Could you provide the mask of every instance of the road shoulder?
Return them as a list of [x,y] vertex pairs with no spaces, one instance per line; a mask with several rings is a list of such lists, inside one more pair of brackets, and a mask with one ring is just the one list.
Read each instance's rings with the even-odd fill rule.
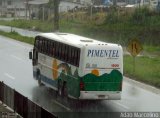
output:
[[159,94],[160,96],[160,89],[159,89],[155,87],[141,82],[131,79],[127,77],[124,77],[124,81],[133,85],[135,85],[139,87],[140,88],[147,90],[156,94]]

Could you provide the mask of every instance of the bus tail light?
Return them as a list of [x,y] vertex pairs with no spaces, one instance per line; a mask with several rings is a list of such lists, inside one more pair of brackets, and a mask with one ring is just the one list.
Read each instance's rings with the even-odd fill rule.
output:
[[84,83],[82,82],[80,82],[80,90],[84,90]]

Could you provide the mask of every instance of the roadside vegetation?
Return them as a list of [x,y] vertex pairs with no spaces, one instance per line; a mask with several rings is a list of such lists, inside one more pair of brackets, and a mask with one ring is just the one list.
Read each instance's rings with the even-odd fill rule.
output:
[[16,32],[15,31],[11,32],[7,33],[9,32],[0,31],[0,35],[2,35],[16,40],[23,42],[28,43],[33,45],[34,43],[34,38],[30,37],[22,36]]
[[133,58],[131,56],[127,55],[125,55],[124,58],[124,71],[125,75],[131,77],[131,78],[148,84],[153,85],[156,87],[160,88],[160,56],[156,57],[141,56],[136,57],[135,72],[134,71],[134,65]]
[[[134,10],[134,12],[121,11],[113,8],[107,13],[95,12],[91,18],[89,12],[85,12],[67,13],[60,14],[60,32],[66,32],[73,33],[100,40],[107,42],[120,43],[123,47],[127,46],[129,40],[136,38],[141,42],[143,46],[143,50],[141,56],[137,56],[136,58],[135,73],[134,71],[133,60],[132,56],[128,55],[124,55],[124,74],[129,77],[155,86],[160,88],[160,13],[152,11],[144,7],[145,8],[138,8]],[[4,25],[22,28],[27,29],[36,30],[44,32],[49,32],[53,31],[53,25],[52,18],[48,18],[48,19],[44,21],[40,20],[22,20],[4,21],[0,21],[0,25]],[[32,38],[24,37],[15,32],[8,33],[0,32],[0,35],[4,35],[21,41],[33,44],[34,39]]]

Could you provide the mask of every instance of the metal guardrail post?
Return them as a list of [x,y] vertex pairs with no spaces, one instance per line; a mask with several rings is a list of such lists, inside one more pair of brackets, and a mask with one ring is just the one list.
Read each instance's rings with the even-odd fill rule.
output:
[[23,96],[23,109],[24,107],[23,112],[23,116],[24,118],[28,118],[28,98]]
[[53,114],[41,107],[41,118],[59,118],[57,116]]
[[24,118],[58,118],[57,116],[49,112],[45,109],[41,107],[35,103],[29,100],[28,99],[28,98],[19,93],[15,90],[6,85],[2,82],[0,82],[0,100],[7,105],[15,111],[13,112],[16,112]]
[[3,87],[4,85],[3,89],[4,87],[4,95],[3,93],[4,97],[3,95],[4,101],[4,103],[8,106],[13,109],[14,107],[14,90],[8,86],[4,84]]
[[28,112],[28,101],[27,103],[28,99],[28,98],[25,97],[16,91],[14,91],[14,111],[21,115],[22,117],[27,118]]
[[2,82],[0,82],[0,100],[2,101],[2,105],[4,101],[4,83]]

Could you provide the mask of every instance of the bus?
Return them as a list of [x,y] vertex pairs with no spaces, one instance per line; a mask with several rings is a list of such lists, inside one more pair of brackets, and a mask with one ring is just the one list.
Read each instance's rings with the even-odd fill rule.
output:
[[82,100],[80,99],[95,100],[103,99],[114,100],[120,100],[121,98],[122,87],[123,77],[123,51],[121,45],[118,44],[108,43],[77,35],[68,33],[41,33],[36,36],[34,45],[33,49],[29,53],[29,58],[32,59],[33,69],[33,74],[34,78],[38,81],[39,85],[43,84],[48,87],[52,88],[56,91],[59,96],[67,97]]

